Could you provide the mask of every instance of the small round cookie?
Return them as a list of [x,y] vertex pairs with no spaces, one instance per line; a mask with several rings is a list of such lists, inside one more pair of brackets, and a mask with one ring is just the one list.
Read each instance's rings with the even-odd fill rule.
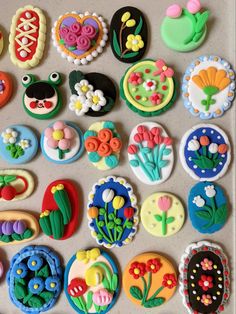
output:
[[184,208],[181,202],[177,197],[170,193],[159,192],[151,195],[145,200],[141,208],[141,220],[143,225],[147,232],[155,236],[160,237],[167,237],[172,235],[178,232],[182,228],[184,221],[185,217],[185,213]]
[[187,3],[186,8],[182,8],[179,4],[174,4],[167,8],[166,12],[166,16],[163,21],[161,27],[161,36],[166,45],[171,49],[181,52],[186,52],[194,50],[198,48],[204,41],[207,34],[207,27],[206,25],[210,14],[209,10],[203,10],[200,0],[189,0]]
[[96,122],[91,125],[88,130],[84,134],[85,148],[88,154],[88,159],[97,169],[102,170],[108,170],[117,167],[119,163],[120,153],[122,146],[122,142],[119,135],[114,123],[110,121],[104,121],[102,122]]
[[202,233],[207,233],[211,234],[222,229],[226,222],[228,214],[227,200],[223,190],[220,186],[214,183],[210,182],[200,182],[193,186],[190,191],[188,198],[188,209],[190,217],[193,227],[197,230]]
[[144,117],[155,116],[159,115],[169,109],[174,103],[176,96],[176,89],[174,75],[174,70],[166,64],[164,60],[160,59],[156,61],[150,60],[143,60],[136,63],[129,68],[127,70],[121,80],[120,85],[120,89],[121,97],[125,100],[128,107],[133,111]]
[[118,269],[114,261],[109,254],[104,251],[97,248],[93,248],[89,250],[80,250],[71,258],[66,267],[64,277],[64,290],[69,303],[74,310],[79,314],[90,313],[92,314],[97,313],[105,314],[110,312],[117,300],[120,288]]
[[129,138],[128,153],[129,163],[134,173],[139,180],[144,183],[150,185],[160,184],[168,179],[172,171],[174,162],[173,143],[172,145],[173,140],[168,135],[162,126],[154,122],[145,122],[135,126],[131,133]]
[[27,163],[32,160],[35,156],[38,150],[38,140],[36,136],[31,129],[25,126],[21,125],[11,125],[4,129],[1,134],[0,141],[0,156],[7,162],[11,164],[23,164]]
[[122,282],[123,288],[128,299],[137,305],[147,309],[158,307],[167,302],[172,297],[176,290],[177,282],[177,274],[174,265],[166,258],[160,254],[148,252],[139,255],[133,258],[126,266],[123,275]]
[[181,258],[181,261],[179,267],[180,274],[179,281],[180,284],[179,291],[183,298],[183,303],[189,314],[200,313],[208,314],[224,312],[225,306],[230,296],[230,271],[227,257],[220,246],[206,241],[202,241],[197,243],[193,243],[188,246]]
[[216,118],[222,116],[226,110],[228,110],[231,106],[235,96],[235,74],[229,63],[220,57],[210,55],[212,56],[201,56],[191,63],[184,74],[182,88],[182,95],[184,100],[184,104],[191,114],[195,116],[198,116],[202,119],[207,119]]
[[182,138],[179,152],[182,165],[185,170],[193,179],[201,181],[214,181],[218,179],[224,175],[227,170],[230,163],[231,157],[231,153],[230,144],[227,136],[224,131],[215,125],[211,124],[198,124],[186,132]]
[[133,190],[131,186],[124,178],[120,177],[109,176],[101,179],[96,183],[95,183],[88,197],[89,201],[87,207],[88,224],[91,231],[92,237],[96,239],[97,243],[108,248],[117,247],[122,247],[122,246],[130,243],[134,237],[138,229],[139,220],[136,196],[133,194]]
[[8,73],[0,71],[0,108],[7,104],[10,99],[12,95],[13,89],[13,83],[11,77]]
[[48,161],[53,162],[59,164],[67,164],[76,161],[80,157],[83,152],[84,148],[83,136],[82,132],[79,127],[75,124],[71,122],[67,121],[56,121],[48,126],[41,135],[40,143],[42,152],[44,156]]

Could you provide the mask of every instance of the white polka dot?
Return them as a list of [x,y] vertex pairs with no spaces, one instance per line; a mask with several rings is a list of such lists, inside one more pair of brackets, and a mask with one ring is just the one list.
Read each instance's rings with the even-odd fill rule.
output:
[[22,38],[22,42],[24,45],[28,44],[28,39],[25,37]]
[[195,266],[199,268],[201,266],[199,264],[195,264],[197,265]]
[[221,139],[221,136],[217,136],[217,139]]
[[218,286],[221,290],[222,286],[220,283]]
[[203,128],[202,133],[206,133],[206,129],[204,129]]
[[192,157],[189,157],[188,160],[191,161],[192,159]]
[[194,279],[194,276],[191,275],[190,278],[193,279]]
[[205,170],[201,170],[202,173],[205,173]]
[[197,138],[197,136],[193,136],[193,139],[196,140]]
[[221,271],[219,270],[218,269],[217,274],[221,274]]
[[194,165],[193,168],[196,169],[198,168],[197,165]]
[[225,156],[225,154],[220,155],[224,158]]
[[23,58],[27,57],[28,53],[26,51],[22,50],[20,52],[20,56]]
[[223,165],[222,161],[221,163],[220,161],[219,165]]
[[194,289],[193,292],[194,296],[196,293],[196,291]]
[[30,12],[26,12],[25,14],[26,18],[30,19],[32,15],[31,14]]
[[24,30],[27,31],[28,31],[30,27],[28,26],[30,25],[24,25]]
[[216,172],[218,170],[215,168],[213,168],[213,172]]
[[218,298],[215,296],[213,296],[213,300],[216,300]]
[[213,131],[212,129],[211,134],[214,134],[214,130]]

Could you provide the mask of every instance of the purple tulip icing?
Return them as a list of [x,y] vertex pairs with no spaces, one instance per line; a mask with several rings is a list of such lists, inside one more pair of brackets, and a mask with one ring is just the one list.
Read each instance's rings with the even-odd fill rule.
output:
[[23,234],[26,229],[26,225],[24,221],[22,220],[18,220],[14,222],[13,227],[14,232],[20,235]]
[[3,222],[2,226],[2,230],[3,234],[7,235],[11,235],[13,232],[13,222],[11,221],[7,221]]

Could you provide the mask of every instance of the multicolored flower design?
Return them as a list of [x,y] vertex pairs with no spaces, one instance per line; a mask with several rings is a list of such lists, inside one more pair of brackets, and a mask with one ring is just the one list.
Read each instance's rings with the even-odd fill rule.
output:
[[167,214],[168,210],[172,207],[172,198],[167,195],[166,195],[159,197],[156,202],[158,208],[159,208],[162,213],[162,215],[154,215],[156,221],[161,222],[162,226],[162,235],[166,235],[167,233],[167,225],[170,224],[175,221],[175,217],[171,216],[168,216],[167,218]]
[[213,287],[213,278],[212,276],[202,275],[201,276],[201,277],[199,281],[198,280],[198,285],[205,291],[207,291]]
[[17,159],[24,155],[25,154],[25,150],[30,147],[30,141],[27,139],[21,139],[18,142],[19,133],[15,129],[11,128],[6,128],[1,134],[2,139],[4,144],[6,145],[6,150],[9,151],[10,154],[12,158]]

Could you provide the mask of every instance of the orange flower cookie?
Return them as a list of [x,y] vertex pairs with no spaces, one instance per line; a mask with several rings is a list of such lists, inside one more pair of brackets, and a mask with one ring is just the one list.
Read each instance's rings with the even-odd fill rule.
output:
[[137,256],[130,261],[126,267],[123,276],[123,287],[126,294],[129,299],[134,303],[145,308],[151,308],[158,307],[168,301],[172,297],[175,292],[177,284],[177,274],[175,268],[170,261],[161,255],[154,253],[144,253]]

